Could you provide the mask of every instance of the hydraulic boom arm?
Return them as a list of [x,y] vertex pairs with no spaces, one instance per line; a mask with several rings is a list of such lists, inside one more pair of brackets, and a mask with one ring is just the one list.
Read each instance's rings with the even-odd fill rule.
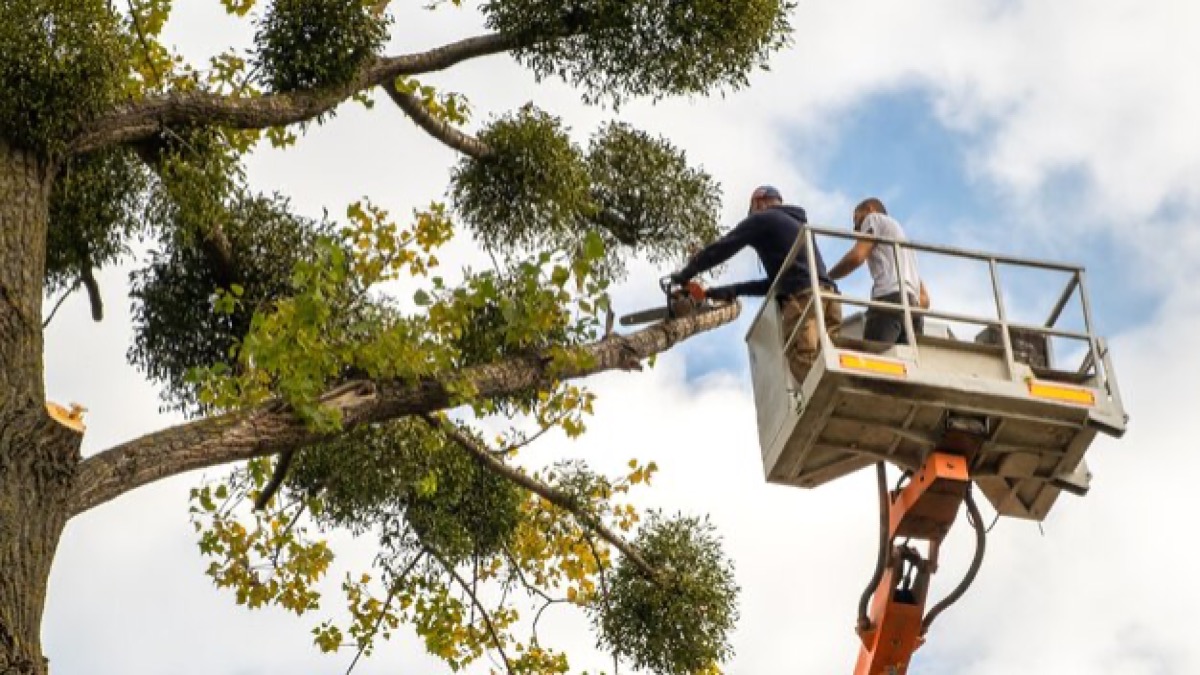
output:
[[[861,604],[857,628],[862,644],[854,675],[906,675],[913,652],[923,644],[925,634],[935,617],[959,598],[974,579],[984,553],[984,532],[979,512],[971,496],[968,458],[983,440],[982,429],[967,433],[948,429],[942,445],[928,456],[924,465],[904,488],[888,493],[883,470],[880,466],[881,527],[885,527],[876,572]],[[970,569],[958,587],[926,615],[925,609],[931,575],[936,571],[940,545],[956,518],[959,507],[965,500],[976,534],[976,553]],[[909,543],[910,539],[928,541],[928,555]],[[865,612],[867,592],[872,594],[869,615]]]

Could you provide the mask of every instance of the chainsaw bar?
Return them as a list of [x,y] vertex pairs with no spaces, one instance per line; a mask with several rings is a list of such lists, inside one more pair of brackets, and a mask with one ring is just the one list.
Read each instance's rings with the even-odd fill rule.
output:
[[622,316],[619,320],[620,324],[624,326],[638,325],[667,319],[671,311],[666,307],[660,307],[636,312]]
[[665,320],[671,318],[684,318],[704,314],[719,308],[720,307],[706,302],[698,307],[688,309],[672,316],[669,309],[665,307],[644,310],[621,316],[618,322],[623,326],[628,326],[645,324]]

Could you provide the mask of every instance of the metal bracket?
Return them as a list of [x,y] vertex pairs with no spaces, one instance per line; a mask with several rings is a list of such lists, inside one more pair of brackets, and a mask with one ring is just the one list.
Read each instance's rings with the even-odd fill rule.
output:
[[789,389],[788,393],[791,400],[793,409],[795,414],[798,415],[802,414],[805,408],[805,399],[802,391],[798,389]]
[[1075,470],[1069,473],[1064,472],[1054,476],[1050,481],[1051,485],[1076,496],[1086,496],[1090,488],[1090,481],[1092,474],[1088,468],[1086,462],[1081,460]]

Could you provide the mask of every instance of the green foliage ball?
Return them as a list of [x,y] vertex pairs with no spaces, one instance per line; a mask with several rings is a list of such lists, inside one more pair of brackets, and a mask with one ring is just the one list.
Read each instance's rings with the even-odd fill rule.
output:
[[359,69],[377,54],[388,37],[388,18],[372,11],[373,2],[361,0],[273,0],[256,33],[257,61],[269,86],[277,93],[343,85],[352,81]]
[[623,275],[627,257],[642,254],[655,263],[685,257],[691,247],[716,237],[721,191],[708,173],[690,166],[684,153],[664,139],[653,137],[623,124],[607,124],[592,137],[586,156],[572,141],[558,118],[527,105],[515,114],[498,119],[478,135],[493,152],[482,158],[463,158],[453,176],[452,190],[456,211],[486,249],[503,253],[538,251],[579,251],[589,233],[598,234],[605,245],[606,256],[596,266],[599,277],[611,280]]
[[430,455],[434,441],[425,423],[410,419],[400,419],[393,422],[361,427],[305,449],[296,455],[286,481],[288,489],[322,497],[323,510],[318,519],[327,527],[347,527],[358,534],[387,520],[402,511],[406,498],[416,481],[421,459]]
[[514,484],[482,467],[461,448],[448,441],[440,450],[429,455],[430,462],[410,495],[406,512],[409,523],[423,544],[451,561],[461,561],[473,557],[485,557],[499,552],[510,541],[521,519],[522,494]]
[[699,519],[678,517],[669,520],[654,512],[643,526],[633,544],[660,574],[657,581],[649,578],[635,565],[623,560],[609,582],[609,601],[598,600],[591,609],[602,647],[629,661],[637,668],[664,675],[689,675],[726,660],[733,654],[728,637],[738,618],[736,604],[737,588],[731,564],[724,556],[712,525]]
[[485,556],[499,551],[510,539],[520,521],[522,494],[515,485],[481,467],[463,448],[419,420],[403,419],[354,431],[335,439],[307,449],[298,455],[289,475],[288,488],[311,494],[321,494],[325,508],[320,517],[326,526],[347,527],[359,533],[377,527],[385,545],[395,547],[403,543],[396,539],[396,523],[406,523],[419,542],[450,561],[460,561],[471,556]]
[[480,5],[490,29],[528,36],[528,45],[516,52],[517,58],[541,77],[556,75],[583,89],[585,98],[592,101],[607,100],[618,102],[624,97],[704,94],[719,89],[744,87],[753,68],[764,66],[768,56],[786,44],[790,28],[788,15],[794,4],[788,0],[579,0],[489,0]]
[[559,118],[527,105],[514,114],[500,118],[479,133],[479,139],[491,148],[492,153],[482,159],[464,158],[453,173],[452,193],[457,212],[484,245],[494,250],[528,250],[578,237],[583,217],[595,211],[589,192],[589,179],[583,158]]
[[691,246],[707,242],[717,237],[720,202],[720,188],[707,172],[689,166],[686,155],[663,138],[656,138],[622,123],[613,123],[605,126],[592,138],[587,159],[593,199],[620,217],[622,226],[608,232],[612,237],[645,255],[652,263],[673,262],[686,257]]
[[238,306],[231,314],[214,311],[218,290],[230,291],[229,274],[214,263],[211,246],[200,236],[167,238],[151,254],[149,266],[131,275],[133,307],[134,342],[128,353],[130,361],[164,386],[163,397],[170,407],[189,413],[203,412],[194,383],[188,379],[190,369],[219,363],[234,364],[229,350],[248,330],[255,311],[290,293],[292,269],[310,247],[322,225],[292,214],[285,198],[275,197],[244,197],[234,201],[223,215],[223,231],[236,255],[234,278],[243,291]]
[[5,0],[0,8],[0,137],[18,146],[51,156],[61,154],[70,140],[101,113],[116,102],[128,65],[127,41],[123,38],[114,14],[103,0]]

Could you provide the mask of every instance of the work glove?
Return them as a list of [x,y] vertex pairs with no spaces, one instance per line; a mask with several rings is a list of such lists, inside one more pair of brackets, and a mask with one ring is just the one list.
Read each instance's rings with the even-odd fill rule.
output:
[[726,287],[714,287],[716,288],[707,289],[705,293],[706,297],[714,301],[731,302],[736,299],[737,295],[733,289]]

